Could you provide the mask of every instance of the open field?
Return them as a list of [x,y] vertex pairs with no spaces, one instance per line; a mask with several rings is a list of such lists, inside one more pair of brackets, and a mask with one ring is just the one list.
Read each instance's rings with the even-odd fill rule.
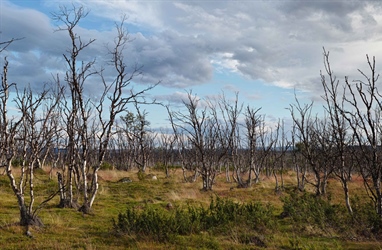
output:
[[[290,218],[279,218],[283,210],[283,199],[293,191],[295,180],[293,172],[285,174],[285,183],[286,191],[276,195],[274,191],[274,179],[263,176],[261,182],[246,189],[237,189],[234,183],[226,183],[224,174],[218,177],[213,192],[200,192],[201,184],[199,179],[194,183],[184,183],[180,169],[167,179],[161,171],[150,171],[157,176],[157,180],[139,180],[136,172],[115,171],[109,170],[100,172],[100,190],[90,215],[85,215],[72,209],[57,208],[58,196],[50,201],[47,206],[42,209],[39,215],[45,225],[43,228],[31,228],[32,238],[25,236],[23,228],[16,226],[19,218],[16,200],[10,189],[7,177],[0,175],[0,227],[0,239],[1,249],[382,249],[382,244],[374,238],[359,238],[345,237],[334,232],[322,232],[306,225],[298,230],[293,226]],[[158,242],[149,237],[141,238],[130,235],[117,233],[113,228],[113,220],[117,219],[119,213],[125,213],[127,206],[133,206],[143,209],[147,206],[166,208],[167,204],[171,203],[175,209],[184,207],[188,205],[197,207],[201,206],[208,207],[211,201],[211,197],[227,198],[240,203],[259,202],[265,205],[269,204],[274,208],[273,212],[277,225],[274,229],[254,232],[244,232],[249,235],[253,235],[265,242],[265,246],[257,245],[253,242],[243,242],[240,238],[243,234],[240,225],[230,227],[219,235],[213,229],[201,233],[181,236],[175,236],[165,242]],[[343,196],[341,187],[339,182],[333,179],[329,181],[328,192],[332,204],[343,204]],[[37,181],[45,183],[46,190],[36,190],[37,195],[42,194],[47,195],[56,187],[56,180],[49,180],[47,172],[39,171],[36,177]],[[351,195],[357,194],[361,200],[368,200],[361,178],[355,176],[351,184]],[[124,177],[128,177],[133,181],[129,183],[117,182]]]

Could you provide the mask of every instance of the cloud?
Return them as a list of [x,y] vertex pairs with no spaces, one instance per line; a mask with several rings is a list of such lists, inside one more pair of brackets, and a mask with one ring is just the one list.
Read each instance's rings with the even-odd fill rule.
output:
[[135,34],[134,40],[131,44],[131,52],[138,63],[143,66],[144,76],[144,81],[151,83],[160,79],[165,86],[170,86],[183,88],[208,82],[212,79],[213,68],[207,57],[203,53],[203,45],[196,39],[192,37],[188,37],[171,31],[165,31],[157,35],[146,37],[141,34]]
[[11,50],[19,52],[36,49],[45,44],[46,38],[50,37],[52,30],[49,24],[49,18],[41,12],[35,10],[22,8],[16,6],[6,1],[2,1],[1,5],[2,9],[1,14],[1,24],[0,28],[1,32],[1,40],[4,41],[9,40],[12,38],[23,38],[29,42],[21,43],[14,43]]
[[[80,59],[86,61],[96,58],[98,68],[105,64],[108,60],[105,44],[111,46],[116,33],[112,23],[120,21],[121,15],[126,14],[131,41],[126,48],[125,56],[127,65],[130,70],[136,65],[142,65],[143,77],[134,80],[138,84],[152,84],[161,80],[164,87],[188,89],[200,85],[212,83],[215,72],[229,71],[253,80],[253,84],[263,83],[286,89],[296,88],[315,94],[320,87],[319,72],[323,67],[322,50],[323,46],[332,52],[333,68],[339,77],[346,75],[357,74],[356,69],[365,66],[365,54],[375,55],[381,59],[382,24],[381,3],[377,1],[187,1],[168,1],[76,0],[74,4],[82,4],[92,12],[77,29],[78,34],[86,41],[91,38],[96,38],[95,42],[84,51]],[[55,27],[49,15],[29,8],[21,8],[7,1],[2,2],[1,41],[14,37],[25,37],[25,39],[14,43],[8,52],[9,58],[14,63],[12,76],[20,82],[38,84],[49,80],[51,73],[65,71],[65,66],[62,55],[70,45],[67,34],[63,32],[54,32]],[[54,12],[58,9],[57,2],[45,1],[44,7]],[[111,69],[105,69],[105,73],[112,80],[113,74]]]
[[162,102],[165,105],[170,105],[171,109],[174,110],[179,109],[184,110],[181,112],[188,112],[185,108],[185,104],[189,104],[190,103],[190,99],[196,103],[197,103],[197,108],[200,109],[209,108],[210,104],[214,103],[222,97],[218,94],[214,95],[208,95],[203,97],[197,93],[193,93],[192,91],[186,91],[182,92],[178,91],[176,91],[171,94],[165,95],[155,95],[154,97],[158,102]]
[[173,104],[179,104],[183,107],[183,103],[187,103],[189,100],[189,95],[186,91],[182,92],[178,91],[176,91],[172,93],[167,95],[159,95],[155,96],[155,98],[156,100],[161,102],[166,101]]

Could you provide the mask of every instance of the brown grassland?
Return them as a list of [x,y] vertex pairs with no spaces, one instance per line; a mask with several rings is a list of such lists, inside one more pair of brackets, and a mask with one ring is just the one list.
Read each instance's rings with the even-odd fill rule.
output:
[[[0,175],[0,249],[7,249],[266,249],[382,249],[382,243],[373,238],[347,239],[334,234],[317,232],[306,227],[304,231],[296,231],[290,224],[288,218],[280,219],[277,229],[273,230],[271,235],[265,235],[266,241],[266,247],[240,243],[237,239],[238,230],[235,226],[222,235],[212,235],[207,232],[195,235],[180,236],[170,242],[160,243],[150,239],[137,239],[134,235],[118,234],[113,228],[113,220],[117,219],[118,214],[126,211],[127,204],[135,204],[142,207],[146,204],[165,208],[169,202],[175,207],[179,207],[189,204],[193,206],[208,206],[213,196],[231,199],[236,202],[243,203],[257,201],[274,206],[276,218],[283,210],[282,197],[289,195],[286,191],[278,194],[274,192],[275,179],[262,176],[261,182],[249,188],[237,189],[234,182],[226,183],[224,173],[218,176],[212,192],[200,192],[201,184],[200,178],[194,183],[185,183],[182,178],[182,172],[178,168],[168,179],[162,171],[151,170],[150,173],[157,175],[157,180],[139,180],[136,171],[126,171],[106,170],[100,172],[100,190],[90,215],[85,215],[72,209],[57,208],[58,196],[41,209],[39,215],[45,226],[41,228],[30,228],[34,237],[27,237],[23,228],[17,225],[19,217],[16,200],[11,191],[7,175]],[[37,172],[36,179],[36,194],[39,195],[37,204],[58,188],[56,180],[49,180],[49,174],[42,170]],[[334,179],[329,179],[328,191],[332,203],[343,204],[343,195],[340,183]],[[354,176],[351,186],[351,195],[356,195],[366,201],[370,198],[366,195],[361,177]],[[286,190],[292,192],[295,185],[295,176],[293,172],[289,172],[284,175]],[[117,182],[124,177],[128,177],[133,181],[130,183]]]

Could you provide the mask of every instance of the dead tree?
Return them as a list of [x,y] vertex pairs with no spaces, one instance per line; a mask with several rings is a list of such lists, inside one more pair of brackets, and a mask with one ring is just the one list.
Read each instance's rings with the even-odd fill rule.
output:
[[[182,169],[183,177],[185,182],[195,182],[198,176],[198,167],[193,164],[192,155],[192,148],[191,143],[187,140],[187,136],[183,133],[187,132],[177,125],[178,118],[177,115],[174,119],[174,112],[170,110],[169,106],[166,107],[168,113],[169,119],[172,129],[174,140],[174,146],[178,156],[180,160],[180,164]],[[187,175],[187,172],[192,172],[192,175],[190,176]]]
[[293,167],[296,172],[297,186],[297,187],[299,191],[304,191],[305,189],[306,178],[307,172],[307,160],[302,158],[302,151],[304,150],[304,146],[301,142],[297,142],[296,140],[297,136],[299,138],[301,137],[297,135],[298,131],[295,122],[292,126],[291,140],[292,146],[292,157]]
[[240,162],[240,157],[239,150],[241,147],[240,138],[239,121],[239,117],[242,111],[242,105],[238,105],[238,93],[235,94],[235,99],[231,101],[227,100],[223,92],[218,103],[221,115],[221,120],[220,122],[216,107],[214,112],[215,121],[217,124],[221,123],[222,125],[218,128],[219,136],[221,142],[222,148],[222,156],[224,156],[230,164],[226,168],[226,177],[229,181],[229,169],[232,164],[234,173],[236,175],[235,179],[240,187],[247,186],[244,182],[241,177],[241,172],[243,172],[245,167]]
[[70,207],[79,207],[74,203],[73,190],[73,180],[76,181],[78,191],[82,192],[83,204],[89,205],[88,186],[87,174],[88,170],[88,153],[89,147],[88,122],[91,112],[91,105],[90,100],[84,93],[84,85],[88,78],[96,73],[92,69],[95,61],[84,62],[78,59],[84,50],[92,44],[95,40],[91,39],[86,42],[84,42],[75,30],[81,20],[87,16],[88,12],[82,7],[77,7],[73,5],[71,9],[61,6],[59,12],[53,14],[53,20],[63,23],[63,26],[59,27],[57,31],[67,31],[71,41],[71,45],[66,54],[63,55],[66,63],[67,69],[65,80],[70,92],[69,100],[66,106],[68,108],[65,110],[68,141],[67,147],[68,155],[68,177],[66,186],[68,187],[67,200],[64,205]]
[[170,131],[161,129],[160,135],[159,138],[159,145],[158,143],[159,148],[157,149],[159,154],[160,163],[164,169],[167,178],[170,177],[170,167],[176,167],[174,166],[175,158],[175,152],[176,138],[173,134],[169,133]]
[[[37,215],[43,205],[54,197],[55,193],[52,194],[36,207],[35,204],[35,186],[34,171],[36,164],[42,153],[49,143],[49,135],[46,139],[45,136],[52,134],[55,128],[51,124],[50,118],[54,112],[60,97],[53,98],[49,94],[49,90],[44,90],[38,94],[34,94],[30,88],[26,88],[23,92],[19,92],[16,87],[16,84],[9,84],[7,79],[8,61],[5,59],[2,77],[2,87],[0,93],[0,146],[1,164],[5,166],[12,190],[17,199],[20,215],[20,225],[26,226],[26,232],[30,234],[28,230],[28,226],[42,226],[43,224]],[[17,96],[14,100],[15,107],[19,112],[20,116],[16,118],[12,116],[8,112],[8,106],[10,105],[9,94],[11,90],[15,91]],[[13,175],[13,161],[17,155],[21,161],[19,175]]]
[[[284,179],[283,174],[285,167],[287,153],[291,147],[291,143],[287,139],[287,135],[285,129],[284,121],[279,121],[273,134],[274,137],[272,138],[273,144],[270,156],[272,159],[271,167],[272,167],[271,173],[272,172],[275,179],[275,192],[278,193],[284,190]],[[281,184],[279,184],[278,173],[280,177]]]
[[248,163],[249,167],[248,186],[252,185],[253,176],[252,175],[252,171],[256,176],[256,182],[260,181],[259,180],[259,174],[261,174],[257,171],[256,173],[256,160],[256,155],[258,135],[258,128],[260,125],[261,118],[257,113],[259,112],[260,108],[256,110],[247,106],[246,112],[245,115],[245,124],[247,133],[246,134],[248,146]]
[[19,208],[20,214],[20,225],[24,226],[28,226],[33,223],[33,219],[30,214],[25,199],[25,193],[24,184],[26,177],[22,170],[18,184],[16,180],[16,177],[13,173],[13,169],[12,162],[15,156],[17,151],[16,146],[17,145],[16,140],[17,132],[21,125],[23,117],[17,118],[10,118],[8,112],[8,106],[10,103],[9,97],[9,93],[11,89],[15,84],[9,84],[7,79],[8,63],[6,57],[5,60],[1,79],[2,83],[0,94],[0,109],[1,115],[0,120],[1,132],[0,134],[1,138],[0,142],[1,158],[1,165],[5,166],[7,177],[8,175],[13,192],[16,196]]
[[[124,123],[122,118],[118,121],[116,123],[117,130],[116,128],[116,136],[113,137],[115,146],[114,149],[117,153],[117,158],[116,167],[120,170],[131,170],[134,166],[134,150],[132,140],[131,142],[132,137],[128,134],[125,121]],[[124,117],[128,116],[130,113],[128,112]]]
[[197,172],[201,175],[203,184],[202,190],[207,191],[212,190],[213,185],[218,172],[217,162],[222,158],[222,154],[225,151],[220,151],[222,148],[219,140],[219,126],[213,116],[208,111],[208,105],[201,107],[200,104],[200,100],[190,92],[188,94],[188,100],[183,102],[186,110],[184,111],[171,112],[171,118],[173,126],[178,134],[178,139],[181,134],[186,137],[190,147],[187,151],[192,153],[193,157],[188,160],[190,160],[190,164],[195,166]]
[[149,158],[150,136],[150,132],[148,129],[149,124],[150,126],[150,122],[146,119],[147,115],[146,111],[141,111],[139,107],[135,104],[137,114],[136,117],[136,130],[134,134],[132,135],[135,137],[136,147],[136,152],[137,152],[134,159],[138,167],[140,172],[146,172],[146,170],[148,163]]
[[[115,132],[113,129],[117,116],[128,109],[128,103],[148,103],[143,99],[144,93],[155,87],[158,83],[144,88],[135,92],[132,85],[132,79],[141,74],[140,69],[136,67],[132,72],[128,72],[124,56],[125,47],[129,41],[127,32],[124,26],[124,17],[120,25],[116,25],[117,33],[113,48],[108,48],[110,59],[108,66],[115,72],[115,78],[110,81],[104,77],[103,70],[97,71],[93,70],[95,64],[95,60],[87,62],[80,61],[79,56],[96,40],[92,39],[84,42],[75,30],[80,21],[87,16],[88,12],[82,7],[74,7],[70,9],[61,6],[60,12],[54,14],[53,18],[64,25],[57,30],[67,31],[71,40],[71,47],[64,56],[67,68],[65,79],[69,89],[69,96],[66,105],[65,115],[68,138],[67,149],[68,174],[67,179],[68,195],[67,206],[76,207],[73,197],[73,181],[76,187],[77,192],[81,192],[82,202],[81,211],[87,214],[92,206],[98,190],[98,172],[102,164],[109,145],[110,139]],[[98,103],[94,105],[89,96],[85,95],[84,86],[86,81],[97,74],[101,78],[104,88]],[[94,166],[89,166],[90,142],[94,137],[92,133],[97,134],[98,146],[97,160]],[[91,124],[96,124],[100,127],[96,129],[92,128]]]
[[325,106],[324,107],[329,117],[330,129],[331,131],[328,139],[331,140],[334,145],[335,155],[333,164],[334,168],[333,170],[335,174],[340,181],[344,192],[345,202],[348,211],[351,215],[353,212],[350,201],[349,182],[351,178],[351,166],[349,166],[349,147],[352,143],[352,136],[349,136],[349,125],[342,112],[345,110],[344,104],[345,100],[345,89],[342,93],[339,93],[339,83],[330,66],[329,59],[329,53],[324,50],[323,52],[324,60],[325,72],[321,74],[321,80],[324,90],[324,94],[323,98],[325,102]]
[[382,116],[382,103],[381,98],[382,96],[377,87],[379,76],[376,71],[376,65],[375,58],[370,59],[368,55],[366,56],[369,71],[369,75],[363,71],[358,70],[360,74],[364,77],[364,80],[356,80],[353,85],[345,76],[345,85],[349,95],[345,95],[345,106],[350,108],[344,108],[338,107],[344,117],[349,125],[352,132],[357,150],[355,156],[360,169],[359,170],[363,178],[366,190],[374,205],[377,213],[382,219],[382,187],[381,183],[382,169],[382,163],[381,159],[382,155],[381,143],[382,125],[380,121]]
[[302,106],[296,96],[296,104],[290,106],[289,110],[290,110],[294,125],[296,130],[294,134],[298,141],[299,151],[309,166],[314,175],[314,180],[305,179],[306,182],[314,186],[316,190],[316,195],[320,195],[325,194],[326,190],[327,179],[331,171],[330,167],[327,163],[327,159],[321,155],[327,151],[325,139],[326,139],[324,134],[327,133],[326,123],[321,121],[316,117],[312,117],[311,113],[313,105],[313,102]]
[[34,94],[29,86],[21,94],[18,90],[15,102],[17,107],[22,115],[22,122],[20,126],[18,141],[23,145],[21,150],[22,156],[21,173],[26,175],[26,180],[28,181],[29,193],[28,213],[32,219],[36,219],[38,209],[34,208],[35,199],[34,186],[34,169],[41,166],[40,160],[46,155],[46,151],[50,148],[56,128],[53,124],[52,119],[57,111],[57,107],[61,96],[60,93],[52,93],[51,90],[44,90],[38,94]]
[[316,163],[312,168],[315,175],[315,179],[314,182],[308,182],[315,187],[317,191],[317,195],[326,195],[327,187],[329,176],[333,173],[334,167],[333,161],[336,159],[335,150],[335,146],[331,138],[332,134],[331,127],[327,118],[326,115],[320,119],[317,118],[312,125],[311,136],[311,145],[317,153],[315,154],[316,158]]
[[267,129],[265,125],[264,116],[257,113],[262,109],[260,108],[256,110],[247,106],[245,117],[246,139],[247,143],[249,172],[248,177],[248,186],[251,186],[253,182],[258,183],[260,180],[260,176],[261,172],[264,168],[266,160],[269,155],[271,149],[274,143],[267,136]]
[[[126,18],[124,16],[120,24],[116,24],[117,34],[115,38],[113,47],[108,49],[110,57],[109,66],[111,66],[115,73],[115,78],[108,82],[101,73],[101,78],[104,86],[104,90],[96,109],[98,115],[98,119],[101,126],[98,135],[99,146],[98,151],[98,161],[95,167],[93,168],[91,190],[91,197],[88,206],[91,207],[98,191],[98,176],[97,174],[103,162],[112,136],[116,132],[113,129],[117,118],[120,114],[127,111],[129,104],[134,104],[137,110],[138,104],[142,104],[146,105],[151,104],[155,104],[156,100],[148,101],[145,98],[145,94],[157,86],[160,82],[145,87],[138,90],[134,90],[132,80],[136,77],[142,74],[141,67],[136,67],[130,72],[128,71],[124,54],[126,46],[130,42],[127,31],[124,24]],[[148,125],[146,120],[144,118],[145,123],[144,126]],[[109,106],[108,110],[105,110],[105,106]],[[145,118],[147,117],[140,115]]]

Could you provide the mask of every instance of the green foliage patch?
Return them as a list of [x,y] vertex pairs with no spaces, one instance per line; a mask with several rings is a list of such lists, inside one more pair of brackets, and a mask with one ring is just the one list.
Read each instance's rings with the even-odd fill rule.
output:
[[103,170],[113,170],[114,168],[114,166],[110,163],[106,161],[105,161],[101,164],[100,169]]
[[305,192],[301,194],[295,192],[283,198],[283,212],[281,217],[287,217],[291,218],[294,228],[299,232],[332,236],[334,235],[339,237],[355,239],[360,237],[373,238],[381,238],[382,226],[382,220],[378,215],[376,211],[371,204],[361,202],[358,198],[352,199],[353,209],[353,214],[349,213],[344,205],[332,204],[329,199]]
[[[142,209],[135,206],[129,206],[124,213],[119,214],[117,220],[113,220],[114,230],[119,233],[126,234],[140,238],[147,238],[159,242],[167,242],[177,236],[199,234],[206,232],[212,235],[223,235],[230,231],[230,228],[239,226],[247,229],[251,231],[272,230],[278,224],[274,215],[274,208],[270,205],[265,206],[258,202],[244,203],[237,203],[229,199],[224,199],[217,197],[212,199],[208,207],[188,205],[186,208],[178,207],[170,210],[150,204],[146,204]],[[246,242],[249,240],[243,239],[242,241]]]
[[375,236],[377,240],[382,240],[382,219],[377,213],[371,201],[367,202],[362,201],[357,195],[352,199],[353,209],[353,214],[354,212],[353,219],[354,223],[356,226],[356,234],[364,236],[368,238]]

